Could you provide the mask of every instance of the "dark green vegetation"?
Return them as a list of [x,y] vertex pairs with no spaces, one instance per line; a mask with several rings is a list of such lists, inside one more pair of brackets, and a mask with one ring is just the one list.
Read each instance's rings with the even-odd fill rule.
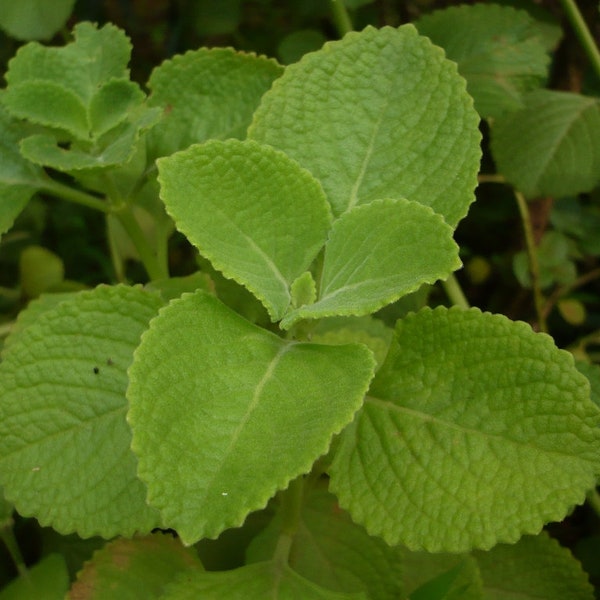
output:
[[0,523],[3,543],[0,598],[351,598],[396,599],[595,598],[599,574],[600,499],[596,491],[600,469],[600,198],[600,109],[597,97],[600,54],[576,5],[566,0],[545,10],[526,2],[439,7],[423,2],[108,2],[100,8],[93,3],[47,2],[0,2],[5,81],[0,93],[0,311]]

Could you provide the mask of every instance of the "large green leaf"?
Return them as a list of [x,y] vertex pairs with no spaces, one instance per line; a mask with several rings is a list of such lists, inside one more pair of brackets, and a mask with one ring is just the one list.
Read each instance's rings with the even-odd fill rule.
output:
[[161,196],[177,226],[212,264],[226,276],[244,285],[263,302],[273,321],[281,319],[291,304],[290,286],[310,265],[325,242],[331,219],[329,206],[319,183],[304,169],[281,152],[255,142],[230,140],[224,142],[212,140],[158,161]]
[[67,569],[64,558],[57,554],[50,554],[28,570],[26,575],[18,577],[0,591],[0,600],[38,600],[42,599],[57,600],[64,598],[69,586],[69,581]]
[[506,115],[495,122],[492,132],[492,150],[499,172],[529,199],[546,195],[561,197],[589,191],[600,183],[600,101],[596,98],[576,94],[540,89],[525,96],[525,109]]
[[374,369],[374,361],[370,352],[362,345],[330,346],[286,341],[246,321],[215,298],[201,291],[173,301],[154,319],[136,351],[127,394],[130,402],[129,421],[133,430],[133,448],[139,460],[138,474],[148,486],[148,501],[160,510],[166,524],[175,529],[187,545],[205,537],[215,537],[226,528],[241,525],[248,513],[264,506],[271,496],[298,475],[309,471],[314,461],[328,450],[332,436],[347,424],[361,405]]
[[243,597],[249,600],[268,598],[274,600],[368,600],[363,593],[337,593],[321,587],[301,577],[286,565],[271,561],[250,565],[229,571],[217,572],[190,571],[179,576],[175,582],[169,585],[161,600],[195,600],[199,598],[206,600],[238,600]]
[[302,306],[288,313],[280,325],[287,329],[298,320],[339,315],[352,315],[359,316],[371,313],[428,283],[445,278],[461,265],[458,255],[458,247],[452,239],[453,230],[440,216],[422,204],[405,200],[382,200],[355,207],[344,214],[334,224],[326,245],[318,298],[315,303]]
[[163,63],[152,72],[148,85],[152,93],[149,99],[149,105],[164,108],[165,118],[149,135],[152,156],[167,156],[192,144],[212,139],[243,138],[261,97],[269,88],[274,80],[282,74],[283,68],[274,60],[252,54],[237,52],[229,48],[202,48],[175,57]]
[[65,24],[73,9],[76,0],[53,0],[51,4],[45,0],[21,0],[17,2],[13,0],[0,0],[0,27],[13,37],[22,40],[29,40],[38,39],[45,40],[50,38],[60,30]]
[[561,520],[595,483],[600,461],[600,411],[591,401],[588,381],[575,369],[572,355],[556,348],[548,336],[534,333],[526,324],[475,310],[425,309],[398,322],[395,339],[362,407],[351,426],[343,432],[331,469],[331,484],[343,507],[372,534],[380,535],[390,544],[402,543],[413,549],[459,552],[475,548],[488,549],[498,542],[515,542],[523,533],[537,533],[548,521]]
[[157,534],[141,538],[114,540],[96,552],[79,573],[71,588],[68,598],[74,599],[99,600],[149,600],[161,598],[165,586],[175,578],[178,573],[193,568],[203,568],[193,550],[185,547],[170,535]]
[[514,110],[522,107],[522,95],[543,85],[548,75],[549,58],[542,40],[543,30],[527,12],[495,4],[474,4],[447,8],[422,17],[415,24],[420,33],[429,37],[435,43],[443,47],[448,58],[457,62],[459,71],[467,81],[467,88],[475,101],[475,106],[482,117],[496,117],[508,110]]
[[[290,549],[290,566],[300,575],[328,589],[343,592],[363,591],[372,600],[395,600],[401,597],[402,585],[401,566],[404,550],[398,547],[390,547],[381,539],[368,535],[362,527],[353,523],[346,512],[340,509],[335,498],[323,489],[310,494],[304,500],[301,515]],[[281,515],[278,515],[252,543],[247,552],[248,562],[268,560],[273,557],[282,531]]]
[[378,30],[368,26],[363,32],[349,34],[340,41],[327,43],[322,50],[306,55],[297,63],[287,67],[283,75],[264,96],[249,129],[249,137],[282,149],[321,181],[334,211],[338,216],[354,206],[377,199],[402,197],[429,205],[453,226],[465,215],[472,200],[480,158],[478,118],[455,64],[445,58],[443,52],[426,38],[420,36],[411,24],[395,29],[388,27]]
[[98,535],[109,537],[149,530],[159,524],[158,513],[146,505],[144,485],[136,478],[136,460],[130,449],[131,435],[125,419],[127,377],[126,372],[141,334],[162,303],[160,297],[138,288],[102,286],[73,296],[54,306],[45,302],[37,309],[37,318],[17,332],[17,340],[7,345],[0,368],[0,479],[6,495],[23,515],[34,516],[44,525],[51,525],[60,532],[67,533],[75,531],[83,537]]

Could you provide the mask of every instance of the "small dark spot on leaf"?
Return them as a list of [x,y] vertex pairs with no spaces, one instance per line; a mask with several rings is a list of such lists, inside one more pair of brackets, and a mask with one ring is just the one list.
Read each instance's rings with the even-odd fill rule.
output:
[[94,374],[99,374],[99,370],[100,371],[98,367],[96,365],[93,369]]
[[113,360],[110,358],[108,358],[106,362],[107,366],[113,366],[114,364]]

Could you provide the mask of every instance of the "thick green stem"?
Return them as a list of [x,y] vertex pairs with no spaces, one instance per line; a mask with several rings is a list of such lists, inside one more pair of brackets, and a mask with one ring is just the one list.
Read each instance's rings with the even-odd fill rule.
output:
[[54,180],[48,179],[40,186],[40,191],[45,192],[62,199],[103,212],[107,214],[111,212],[111,206],[105,201],[85,192],[73,188],[69,186]]
[[561,0],[562,7],[566,14],[568,19],[590,61],[595,71],[596,75],[600,78],[600,52],[591,33],[580,12],[576,2],[573,0]]
[[0,537],[4,543],[15,565],[20,576],[24,577],[28,576],[28,572],[12,528],[12,527],[6,527],[0,528]]
[[353,25],[343,0],[330,0],[330,3],[332,19],[340,37],[342,37],[353,30]]
[[281,531],[275,551],[274,560],[287,565],[293,540],[299,526],[304,493],[304,477],[301,476],[291,482],[288,488],[282,495],[281,511],[282,521]]
[[447,279],[448,280],[441,282],[444,288],[448,297],[454,305],[464,309],[469,309],[470,307],[469,303],[455,275],[451,274]]
[[535,242],[528,204],[522,193],[514,189],[514,194],[516,199],[523,227],[529,262],[529,267],[533,290],[535,307],[538,323],[538,327],[541,332],[547,332],[547,325],[544,310],[544,302],[540,284],[540,274],[537,250]]

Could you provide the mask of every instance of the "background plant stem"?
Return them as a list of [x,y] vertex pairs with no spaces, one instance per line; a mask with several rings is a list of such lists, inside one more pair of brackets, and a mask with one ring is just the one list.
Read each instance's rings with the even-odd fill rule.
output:
[[15,565],[20,576],[24,577],[28,576],[28,572],[12,528],[12,527],[6,527],[0,528],[0,537],[4,543]]
[[111,212],[111,207],[107,202],[88,193],[73,188],[69,186],[54,180],[49,179],[41,186],[40,191],[45,192],[62,199],[103,212],[107,214]]
[[342,0],[330,0],[331,12],[333,22],[340,37],[342,37],[347,33],[353,30],[353,25],[346,8]]
[[561,0],[561,4],[572,27],[589,59],[595,71],[596,75],[600,78],[600,52],[591,33],[580,12],[576,2],[573,0]]
[[524,232],[529,264],[530,273],[534,298],[535,309],[537,317],[539,331],[543,332],[547,332],[547,325],[544,310],[544,302],[540,285],[540,276],[537,249],[534,238],[529,209],[526,199],[521,192],[514,190],[515,197],[518,207]]
[[448,297],[454,305],[464,309],[469,309],[470,305],[455,275],[451,274],[442,284]]
[[292,543],[299,524],[304,493],[304,477],[300,476],[291,482],[287,490],[283,493],[280,511],[282,518],[282,526],[274,557],[276,561],[280,561],[287,564]]

